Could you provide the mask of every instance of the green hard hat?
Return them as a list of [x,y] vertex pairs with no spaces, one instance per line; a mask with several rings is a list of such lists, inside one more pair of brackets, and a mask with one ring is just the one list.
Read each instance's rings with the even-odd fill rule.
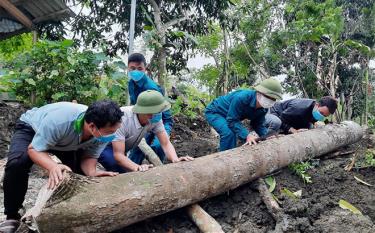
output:
[[278,100],[282,99],[282,88],[280,82],[275,79],[271,78],[263,80],[263,81],[258,85],[254,89],[265,95]]
[[170,104],[166,99],[160,92],[153,90],[148,90],[143,92],[138,96],[137,101],[132,110],[133,110],[134,113],[145,114],[154,114],[162,112],[167,110],[170,109],[171,105]]

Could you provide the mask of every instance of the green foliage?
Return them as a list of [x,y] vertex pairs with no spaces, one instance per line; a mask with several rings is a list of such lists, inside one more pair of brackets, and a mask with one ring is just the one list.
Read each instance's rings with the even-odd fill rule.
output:
[[89,104],[99,98],[115,98],[115,96],[121,94],[120,89],[124,89],[125,85],[123,81],[117,81],[125,78],[125,73],[121,73],[114,64],[110,65],[107,57],[100,53],[96,54],[91,51],[79,51],[73,47],[73,42],[69,40],[59,42],[43,41],[39,42],[29,51],[19,54],[14,60],[7,62],[4,66],[5,70],[5,74],[2,80],[1,86],[6,86],[8,90],[15,93],[17,98],[32,105],[41,105],[52,102],[61,101],[69,101],[76,100],[80,103]]
[[365,165],[372,167],[375,167],[375,160],[374,151],[368,151],[367,153],[366,151],[365,161]]
[[286,7],[287,18],[292,19],[289,29],[289,32],[293,35],[291,40],[288,42],[293,44],[297,42],[308,41],[320,42],[323,36],[329,36],[330,40],[334,41],[338,40],[344,28],[344,22],[341,7],[337,7],[334,0],[321,1],[309,0],[291,0]]
[[375,129],[375,117],[371,116],[368,121],[368,127],[373,130]]
[[[187,0],[175,1],[169,0],[155,1],[139,0],[137,2],[136,13],[135,36],[141,36],[147,31],[147,40],[155,53],[159,53],[162,47],[167,54],[167,58],[173,58],[167,62],[167,69],[174,74],[182,69],[186,68],[187,52],[195,46],[194,40],[193,36],[201,35],[207,33],[207,23],[214,20],[220,21],[224,18],[222,12],[230,6],[232,2],[228,0],[207,1],[203,0]],[[128,49],[128,34],[131,4],[127,2],[115,0],[104,0],[90,1],[84,0],[72,1],[69,1],[75,4],[84,4],[85,10],[76,15],[75,20],[70,30],[77,34],[80,41],[84,44],[92,47],[105,46],[109,55],[114,55],[118,52],[126,53]],[[113,31],[114,24],[118,29],[114,36],[108,37],[108,32]],[[156,59],[152,59],[151,70],[155,65]],[[195,13],[190,15],[184,20],[179,20],[185,18],[191,12]],[[159,37],[165,32],[165,36]]]
[[307,161],[306,162],[302,162],[290,164],[288,167],[291,171],[292,171],[298,176],[306,183],[312,183],[311,176],[307,173],[307,169],[308,170],[314,167],[311,162]]
[[21,53],[25,51],[30,51],[32,47],[32,34],[30,33],[23,33],[25,34],[18,35],[5,40],[0,41],[0,60],[7,61],[11,60],[15,58]]
[[368,149],[365,154],[364,158],[357,161],[356,160],[355,167],[356,168],[364,168],[375,167],[375,150],[371,149]]
[[172,104],[172,114],[175,115],[182,115],[186,116],[191,119],[193,119],[199,116],[203,115],[203,112],[205,108],[205,105],[211,101],[213,99],[207,94],[202,92],[191,86],[181,85],[177,88],[182,92],[182,96],[178,96],[176,101]]
[[207,88],[210,95],[214,95],[217,82],[221,75],[221,72],[216,66],[208,64],[209,65],[204,65],[204,67],[198,71],[193,74],[193,78],[196,80],[202,85]]

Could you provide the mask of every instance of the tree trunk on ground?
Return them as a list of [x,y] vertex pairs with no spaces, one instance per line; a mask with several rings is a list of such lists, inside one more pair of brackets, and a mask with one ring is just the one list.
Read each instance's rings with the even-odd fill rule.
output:
[[345,122],[339,125],[334,124],[323,127],[265,141],[253,146],[246,146],[198,158],[191,162],[178,163],[157,167],[143,173],[128,173],[112,177],[89,179],[75,175],[58,187],[41,211],[35,211],[31,219],[41,232],[67,233],[74,232],[107,232],[127,226],[136,222],[192,204],[235,188],[286,166],[291,163],[301,161],[322,155],[349,144],[359,141],[363,135],[363,130],[359,125],[353,122]]
[[[203,233],[224,233],[219,223],[212,217],[202,208],[197,204],[193,204],[193,205],[187,207],[186,209],[187,213],[190,218],[200,230]],[[147,160],[155,166],[159,166],[163,165],[163,164],[157,155],[147,143],[144,138],[142,139],[138,146],[140,150],[144,153]]]
[[194,204],[187,207],[186,206],[187,213],[192,221],[193,221],[200,230],[203,233],[224,233],[219,223],[203,209],[200,205],[196,204]]

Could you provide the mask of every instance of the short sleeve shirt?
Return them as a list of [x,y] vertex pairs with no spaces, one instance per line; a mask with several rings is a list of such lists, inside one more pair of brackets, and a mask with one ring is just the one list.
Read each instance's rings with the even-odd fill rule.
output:
[[30,125],[34,129],[35,134],[31,143],[34,149],[38,151],[46,151],[50,150],[65,151],[74,151],[82,149],[84,155],[89,157],[98,158],[100,154],[104,149],[107,143],[102,143],[97,141],[93,138],[84,142],[81,142],[81,130],[74,130],[74,122],[86,112],[88,106],[67,102],[59,102],[57,103],[49,104],[39,108],[34,108],[21,115],[20,120]]
[[116,138],[112,141],[121,141],[125,142],[125,148],[126,152],[132,149],[138,145],[147,132],[152,132],[156,134],[160,132],[165,131],[164,126],[161,120],[156,123],[150,124],[143,126],[139,122],[137,114],[132,111],[133,106],[120,107],[124,114],[122,117],[122,122],[120,128],[116,132]]

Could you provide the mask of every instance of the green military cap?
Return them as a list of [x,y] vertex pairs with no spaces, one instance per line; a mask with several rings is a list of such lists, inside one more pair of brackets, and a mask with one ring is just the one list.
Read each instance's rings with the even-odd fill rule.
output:
[[160,92],[153,90],[148,90],[143,92],[138,96],[137,101],[132,110],[133,110],[134,113],[145,114],[154,114],[162,112],[167,110],[171,108],[170,104],[166,99]]
[[257,85],[254,89],[265,95],[275,99],[278,100],[282,99],[282,88],[280,82],[275,79],[271,78],[263,80],[259,85]]

